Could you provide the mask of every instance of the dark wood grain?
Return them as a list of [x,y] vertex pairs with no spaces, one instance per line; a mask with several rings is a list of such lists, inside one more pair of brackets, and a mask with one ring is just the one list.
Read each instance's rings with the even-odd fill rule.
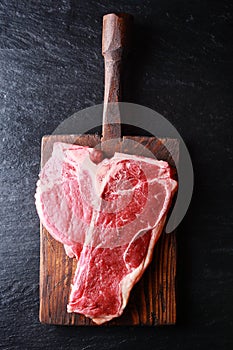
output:
[[[156,245],[152,262],[140,281],[135,286],[132,291],[128,304],[122,316],[107,323],[104,325],[157,325],[174,324],[176,320],[176,238],[175,233],[167,234],[163,233]],[[66,325],[95,325],[91,320],[81,315],[75,314],[70,314],[66,312],[66,306],[68,302],[71,284],[76,266],[76,261],[67,257],[64,250],[63,245],[53,239],[43,226],[41,226],[40,271],[40,321],[44,323]],[[129,137],[125,136],[121,143],[121,152],[134,153],[143,155],[143,149],[136,147],[140,143],[151,150],[158,158],[168,161],[173,166],[174,162],[164,145],[168,142],[172,144],[178,157],[178,145],[177,140],[165,139],[158,139],[154,137]],[[56,141],[71,143],[93,147],[100,143],[100,137],[92,135],[55,135],[43,137],[42,144],[41,165],[43,166],[51,154],[53,145]],[[129,147],[129,143],[133,139],[135,142],[135,148]]]
[[[120,87],[123,59],[130,46],[130,36],[132,28],[132,16],[125,14],[107,14],[103,19],[102,51],[105,61],[105,86],[103,120],[102,138],[92,135],[65,135],[44,137],[42,143],[41,165],[43,166],[51,154],[54,142],[59,141],[94,147],[98,145],[109,158],[117,151],[147,156],[144,152],[147,148],[159,159],[167,160],[174,168],[174,162],[167,150],[166,144],[170,143],[175,151],[175,156],[178,156],[178,145],[177,140],[158,139],[154,137],[121,137],[121,121],[118,103],[121,99],[121,91]],[[169,235],[163,234],[156,248],[155,256],[151,265],[142,279],[133,290],[127,307],[122,316],[107,323],[109,325],[151,325],[174,324],[176,320],[176,302],[175,287],[176,265],[176,244],[175,233]],[[76,266],[75,259],[69,259],[66,255],[62,245],[54,240],[45,229],[41,226],[41,254],[40,277],[40,321],[46,323],[70,325],[93,325],[92,321],[80,315],[66,313],[66,307],[68,301],[71,284]]]

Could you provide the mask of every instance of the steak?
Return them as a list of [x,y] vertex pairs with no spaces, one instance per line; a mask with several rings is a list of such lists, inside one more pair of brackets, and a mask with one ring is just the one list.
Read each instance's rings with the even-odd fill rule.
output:
[[105,158],[97,164],[93,159],[93,149],[91,148],[57,142],[54,145],[52,155],[41,171],[37,186],[36,197],[36,206],[41,221],[44,226],[55,239],[64,244],[66,253],[69,257],[77,259],[77,266],[68,304],[67,311],[79,313],[91,318],[96,324],[101,324],[121,315],[127,303],[131,289],[140,278],[151,260],[154,246],[162,231],[170,204],[177,187],[177,182],[171,178],[171,172],[168,163],[149,158],[125,154],[117,153],[110,159]]

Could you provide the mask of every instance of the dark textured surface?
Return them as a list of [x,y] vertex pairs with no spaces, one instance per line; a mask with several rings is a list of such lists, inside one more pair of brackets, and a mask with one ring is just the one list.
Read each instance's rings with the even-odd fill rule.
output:
[[[1,178],[1,254],[0,258],[1,308],[0,318],[1,326],[0,344],[2,349],[127,349],[131,348],[182,349],[230,349],[233,345],[233,313],[232,292],[233,288],[232,189],[232,98],[233,78],[232,19],[233,7],[230,0],[184,1],[173,0],[143,1],[92,1],[60,0],[22,1],[0,0],[0,68]],[[59,123],[74,112],[88,106],[100,103],[103,97],[103,61],[101,55],[101,35],[102,15],[112,11],[127,11],[135,15],[137,44],[131,58],[133,63],[129,74],[135,75],[126,85],[126,99],[155,109],[169,119],[176,127],[187,143],[193,160],[195,175],[195,189],[192,204],[179,230],[178,239],[178,326],[161,328],[72,328],[41,325],[38,320],[39,294],[38,290],[39,270],[39,221],[35,210],[33,197],[39,168],[41,136],[52,132]]]

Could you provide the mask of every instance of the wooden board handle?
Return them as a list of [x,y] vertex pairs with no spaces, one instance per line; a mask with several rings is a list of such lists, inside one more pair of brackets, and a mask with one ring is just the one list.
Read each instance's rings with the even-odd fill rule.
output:
[[121,127],[120,114],[117,105],[112,105],[112,103],[119,102],[121,101],[121,75],[124,57],[127,53],[130,47],[133,18],[131,15],[125,13],[113,14],[108,14],[103,17],[102,49],[102,53],[104,57],[105,65],[105,84],[104,101],[102,141],[107,141],[113,139],[121,138]]

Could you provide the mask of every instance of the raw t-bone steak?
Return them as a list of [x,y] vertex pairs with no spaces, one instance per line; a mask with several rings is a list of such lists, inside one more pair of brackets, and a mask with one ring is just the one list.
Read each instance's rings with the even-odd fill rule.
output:
[[105,159],[96,165],[90,158],[95,151],[91,148],[57,142],[54,145],[52,155],[41,171],[35,196],[37,210],[42,223],[54,238],[64,244],[67,255],[78,260],[68,306],[68,312],[76,312],[91,318],[98,325],[121,315],[127,303],[130,292],[132,288],[142,275],[152,258],[153,248],[161,233],[172,198],[177,186],[176,181],[171,178],[170,167],[166,162],[138,156],[117,153],[110,159]]

